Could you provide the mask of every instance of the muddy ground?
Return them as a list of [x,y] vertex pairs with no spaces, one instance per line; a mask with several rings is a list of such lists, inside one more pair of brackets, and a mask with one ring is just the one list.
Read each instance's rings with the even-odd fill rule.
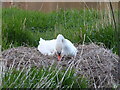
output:
[[99,46],[93,43],[92,44],[86,45],[77,45],[78,52],[76,58],[63,57],[62,61],[57,61],[56,55],[54,56],[45,56],[40,53],[37,49],[38,48],[32,47],[26,47],[20,46],[22,47],[13,48],[6,50],[2,52],[3,61],[4,61],[6,69],[7,68],[14,67],[19,69],[24,67],[28,67],[35,66],[39,68],[42,67],[48,67],[51,65],[55,64],[60,66],[61,67],[69,67],[71,64],[71,67],[75,68],[76,72],[76,75],[83,75],[87,77],[92,82],[90,85],[90,87],[112,87],[118,85],[120,82],[120,78],[118,74],[118,68],[119,60],[120,58],[116,55],[112,53],[113,52],[109,50],[104,48],[103,46]]

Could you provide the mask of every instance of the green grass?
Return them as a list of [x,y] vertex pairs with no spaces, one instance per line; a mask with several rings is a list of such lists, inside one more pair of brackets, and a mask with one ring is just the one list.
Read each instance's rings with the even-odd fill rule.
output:
[[100,14],[101,12],[97,11],[92,9],[91,11],[87,10],[68,10],[64,11],[64,10],[49,12],[51,13],[46,13],[34,11],[29,11],[23,10],[16,8],[10,8],[4,9],[3,7],[2,18],[3,19],[2,26],[2,36],[3,34],[2,40],[4,41],[3,43],[2,50],[10,48],[10,46],[11,44],[16,47],[22,45],[26,45],[33,46],[37,47],[40,36],[41,37],[45,39],[52,39],[57,37],[58,33],[64,34],[63,35],[74,43],[82,43],[84,34],[86,34],[86,38],[85,42],[88,43],[90,42],[89,38],[93,41],[91,42],[95,42],[100,43],[98,42],[104,43],[107,48],[112,49],[115,53],[117,50],[116,46],[117,42],[116,40],[115,42],[115,37],[114,35],[115,31],[113,25],[113,21],[111,22],[109,22],[109,18],[105,13],[105,11],[102,12],[102,13],[103,15]]
[[88,86],[88,82],[86,78],[84,77],[82,77],[80,78],[74,75],[75,73],[74,69],[69,70],[71,69],[69,69],[66,73],[66,70],[62,70],[58,68],[52,66],[52,67],[44,69],[45,68],[39,68],[39,69],[34,67],[30,69],[29,69],[26,71],[25,69],[19,70],[13,69],[5,72],[5,74],[2,80],[3,80],[2,87],[3,88],[65,88],[63,89],[70,88],[87,88]]

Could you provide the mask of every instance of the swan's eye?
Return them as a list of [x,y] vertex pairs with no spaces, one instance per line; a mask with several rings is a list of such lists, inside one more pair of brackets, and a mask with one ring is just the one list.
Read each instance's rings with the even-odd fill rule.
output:
[[61,52],[57,52],[58,56],[61,56]]

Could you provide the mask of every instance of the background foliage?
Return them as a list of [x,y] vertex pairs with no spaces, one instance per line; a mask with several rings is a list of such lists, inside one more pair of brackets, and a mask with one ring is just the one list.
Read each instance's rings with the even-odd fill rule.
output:
[[16,47],[17,46],[26,45],[33,46],[37,47],[40,37],[41,37],[44,39],[51,39],[56,38],[56,37],[59,33],[63,34],[63,35],[74,43],[78,43],[82,44],[84,34],[86,34],[86,38],[85,43],[94,42],[98,43],[103,43],[107,48],[112,49],[115,53],[117,49],[116,45],[117,43],[117,41],[115,39],[115,30],[113,25],[113,21],[110,22],[108,15],[106,15],[105,11],[99,12],[101,11],[93,10],[94,9],[88,10],[66,10],[55,11],[48,13],[39,12],[35,11],[29,11],[23,10],[16,8],[6,8],[8,9],[3,9],[2,16],[2,39],[3,43],[2,44],[2,48],[3,50],[11,47],[12,46]]

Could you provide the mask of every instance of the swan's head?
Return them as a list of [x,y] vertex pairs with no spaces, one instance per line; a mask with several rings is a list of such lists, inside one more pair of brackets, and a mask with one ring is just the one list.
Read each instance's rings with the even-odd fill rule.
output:
[[56,50],[56,52],[59,62],[61,60],[62,56],[62,51],[64,39],[63,35],[59,34],[57,37],[56,42],[56,48],[55,46]]

